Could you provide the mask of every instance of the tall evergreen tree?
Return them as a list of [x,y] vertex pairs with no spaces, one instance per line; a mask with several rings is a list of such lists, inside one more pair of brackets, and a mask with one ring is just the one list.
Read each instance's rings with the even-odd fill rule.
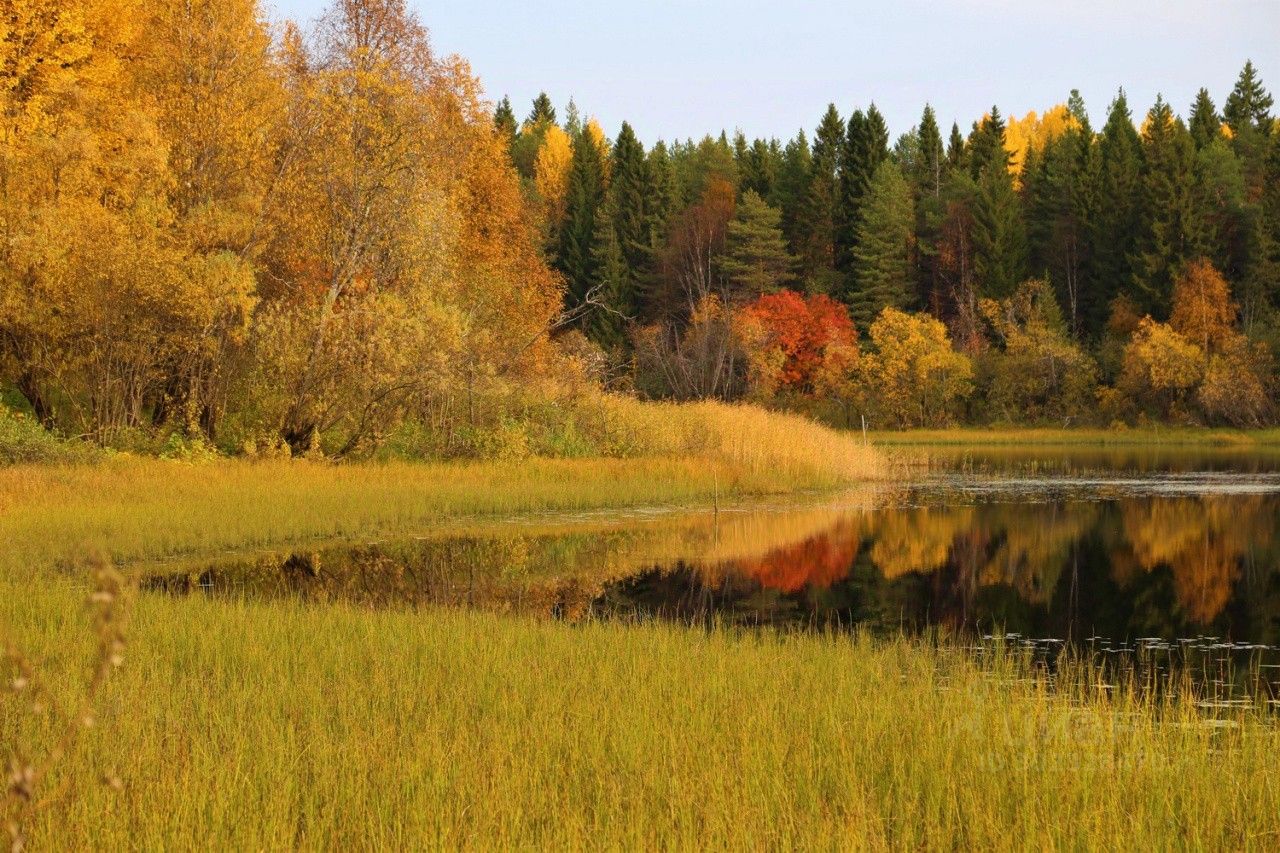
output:
[[1200,254],[1203,248],[1203,225],[1197,220],[1194,187],[1195,150],[1190,133],[1161,96],[1148,113],[1142,137],[1143,162],[1140,195],[1138,239],[1132,262],[1137,302],[1153,314],[1167,314],[1175,275],[1182,263]]
[[911,177],[919,196],[930,195],[937,197],[940,193],[948,163],[944,146],[934,111],[930,105],[926,104],[917,130],[918,142],[918,157]]
[[634,310],[635,278],[628,266],[614,224],[618,218],[614,197],[607,196],[594,219],[590,259],[594,280],[593,285],[597,290],[592,307],[583,319],[583,330],[588,337],[606,349],[617,349],[625,344],[625,323]]
[[876,170],[888,155],[888,130],[882,116],[873,103],[865,115],[856,109],[850,117],[840,155],[839,170],[839,192],[834,219],[835,230],[834,245],[836,267],[844,274],[846,295],[850,293],[854,283],[850,272],[853,265],[853,254],[856,242],[863,201]]
[[905,308],[911,301],[911,244],[915,221],[911,186],[895,163],[885,159],[877,168],[865,195],[858,227],[853,262],[854,287],[849,295],[852,316],[864,330],[885,307]]
[[764,199],[771,198],[781,163],[781,151],[776,140],[766,141],[762,139],[755,139],[743,156],[739,169],[739,190],[744,194],[749,191],[754,191]]
[[989,114],[975,125],[968,144],[969,156],[969,167],[975,179],[980,179],[981,173],[989,167],[996,166],[1007,169],[1009,165],[1009,153],[1005,146],[1006,124],[997,107],[993,105]]
[[1130,251],[1138,238],[1141,171],[1140,139],[1134,126],[1125,94],[1122,89],[1112,103],[1098,145],[1098,173],[1097,194],[1100,201],[1096,213],[1091,219],[1091,242],[1093,250],[1089,266],[1088,283],[1082,305],[1086,329],[1093,335],[1100,334],[1114,298],[1123,291],[1129,291],[1132,274]]
[[576,139],[583,130],[583,124],[580,112],[573,98],[571,97],[566,107],[565,113],[564,130],[569,134],[571,138]]
[[557,120],[556,111],[548,95],[544,92],[540,92],[534,99],[532,109],[526,121],[527,125],[534,126],[544,123],[555,124]]
[[1218,138],[1221,134],[1221,120],[1207,89],[1201,88],[1198,92],[1190,113],[1189,129],[1197,149],[1202,149]]
[[801,129],[795,138],[788,142],[782,152],[777,179],[769,201],[782,212],[781,227],[793,255],[799,255],[804,243],[803,228],[805,224],[804,210],[809,194],[813,171],[811,149],[805,132]]
[[804,224],[801,230],[804,238],[800,255],[802,269],[809,285],[818,291],[827,292],[835,288],[835,220],[838,196],[838,174],[840,151],[844,140],[845,126],[834,104],[830,104],[822,119],[815,136],[810,184],[803,215]]
[[633,276],[640,276],[651,261],[653,243],[651,229],[651,209],[654,194],[648,161],[643,147],[629,123],[623,122],[612,150],[609,187],[610,209],[620,251],[625,261],[628,273]]
[[721,270],[729,283],[731,295],[738,299],[748,299],[781,289],[793,274],[795,259],[788,250],[781,229],[781,212],[770,206],[753,190],[746,190],[727,228],[724,258],[721,262]]
[[494,120],[495,127],[500,136],[506,141],[509,147],[514,141],[519,128],[509,98],[504,96],[495,109]]
[[606,194],[604,164],[600,149],[584,129],[575,137],[567,182],[564,220],[560,232],[556,255],[556,267],[564,276],[566,283],[566,306],[572,309],[581,306],[588,295],[599,282],[596,255],[592,249],[597,237],[596,224]]
[[1269,111],[1273,105],[1273,97],[1266,91],[1251,60],[1246,62],[1231,93],[1224,104],[1224,117],[1227,124],[1237,136],[1252,130],[1265,135],[1270,133],[1272,119]]
[[1009,297],[1026,277],[1027,241],[1020,200],[1014,189],[1012,178],[1000,157],[992,157],[979,176],[973,214],[974,271],[981,294],[991,298]]
[[965,141],[957,123],[953,122],[947,145],[947,160],[951,170],[968,169],[968,154]]

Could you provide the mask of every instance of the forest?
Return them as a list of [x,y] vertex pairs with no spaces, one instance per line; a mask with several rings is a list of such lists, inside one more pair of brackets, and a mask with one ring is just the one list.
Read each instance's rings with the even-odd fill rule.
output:
[[800,412],[837,426],[940,427],[963,423],[1114,426],[1156,423],[1258,427],[1276,422],[1276,356],[1280,349],[1280,139],[1260,73],[1248,62],[1221,107],[1201,89],[1185,121],[1164,98],[1136,115],[1120,91],[1097,131],[1080,97],[1007,121],[997,108],[946,137],[928,105],[918,125],[893,138],[874,102],[845,116],[831,105],[810,137],[748,141],[741,132],[647,147],[625,122],[613,141],[571,102],[560,115],[544,94],[521,121],[506,98],[494,107],[465,61],[433,52],[426,29],[402,3],[339,0],[310,28],[270,23],[257,0],[142,4],[124,0],[20,1],[0,32],[5,74],[0,166],[0,399],[13,419],[122,449],[351,456],[389,449],[412,456],[586,455],[607,442],[585,436],[604,391],[647,399],[745,401]]
[[645,148],[627,123],[611,144],[571,101],[562,125],[549,98],[540,95],[521,123],[505,98],[494,114],[529,198],[542,212],[545,251],[565,280],[567,306],[591,311],[580,327],[596,348],[604,379],[648,396],[744,398],[804,410],[848,426],[864,416],[883,428],[984,424],[1120,425],[1151,421],[1255,427],[1275,421],[1275,356],[1280,350],[1280,143],[1270,95],[1248,61],[1220,110],[1207,89],[1197,92],[1185,121],[1163,97],[1136,116],[1121,89],[1097,131],[1078,91],[1043,112],[1005,119],[995,105],[965,132],[953,123],[945,140],[933,107],[925,105],[918,124],[894,138],[873,101],[846,116],[832,103],[809,138],[748,140],[741,131]]

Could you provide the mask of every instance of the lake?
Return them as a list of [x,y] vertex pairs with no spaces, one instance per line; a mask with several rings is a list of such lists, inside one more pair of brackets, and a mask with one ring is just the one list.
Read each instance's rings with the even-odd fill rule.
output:
[[918,632],[936,628],[957,636],[1004,633],[1077,642],[1102,639],[1116,644],[1203,639],[1247,646],[1280,646],[1280,456],[1239,451],[931,448],[900,451],[901,485],[723,507],[528,517],[386,541],[322,543],[298,552],[241,555],[212,562],[147,568],[147,589],[392,607],[435,605],[478,607],[563,618],[663,619],[736,625]]

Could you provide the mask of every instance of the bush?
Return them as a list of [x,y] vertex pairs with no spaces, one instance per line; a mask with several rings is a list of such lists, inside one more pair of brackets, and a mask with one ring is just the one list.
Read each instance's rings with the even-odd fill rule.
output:
[[62,440],[45,429],[28,415],[0,405],[0,465],[9,465],[27,463],[71,462],[86,460],[93,456],[93,451],[83,442]]

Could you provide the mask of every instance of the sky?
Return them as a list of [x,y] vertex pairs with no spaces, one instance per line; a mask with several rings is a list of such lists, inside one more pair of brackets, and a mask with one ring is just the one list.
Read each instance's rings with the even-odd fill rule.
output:
[[[1144,113],[1160,92],[1185,116],[1198,89],[1206,86],[1220,109],[1246,59],[1251,58],[1280,105],[1280,0],[937,0],[882,0],[872,3],[831,0],[543,0],[520,2],[489,0],[407,0],[430,31],[435,51],[466,57],[493,101],[507,94],[522,119],[536,93],[546,90],[560,111],[572,96],[584,115],[596,116],[611,137],[626,119],[646,143],[741,129],[748,136],[791,138],[801,126],[810,133],[831,101],[845,115],[874,101],[886,118],[893,138],[915,126],[925,102],[933,104],[945,133],[953,120],[965,131],[995,103],[1004,115],[1021,115],[1063,102],[1072,88],[1081,90],[1096,128],[1103,123],[1108,105],[1122,85],[1136,114]],[[273,17],[307,22],[323,10],[327,0],[265,0]]]

